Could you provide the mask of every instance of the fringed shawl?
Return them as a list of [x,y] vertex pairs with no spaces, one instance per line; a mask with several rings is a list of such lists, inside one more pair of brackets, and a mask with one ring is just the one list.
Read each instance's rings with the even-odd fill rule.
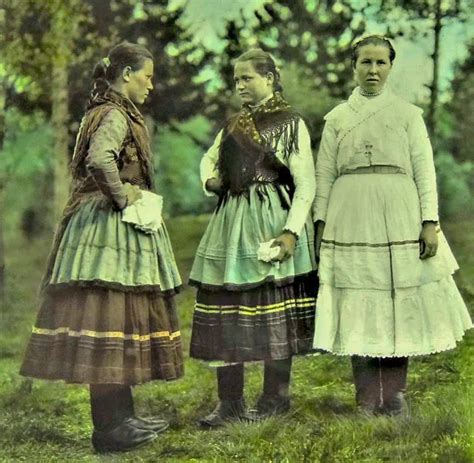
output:
[[149,188],[153,188],[153,174],[152,155],[149,143],[149,138],[146,126],[143,117],[132,102],[112,89],[108,89],[105,94],[97,97],[96,98],[86,114],[82,123],[77,139],[71,166],[73,178],[78,176],[85,176],[86,174],[84,161],[87,155],[90,141],[92,136],[100,125],[103,119],[111,109],[118,109],[125,117],[128,123],[130,133],[137,150],[137,154],[141,162],[143,173]]
[[300,116],[292,110],[288,103],[284,100],[280,93],[276,92],[272,98],[252,112],[251,108],[244,106],[240,112],[231,118],[225,127],[219,151],[218,169],[223,183],[223,190],[232,194],[241,194],[247,192],[250,185],[255,181],[257,170],[259,166],[278,173],[278,183],[285,185],[292,185],[292,178],[288,168],[274,155],[280,141],[284,152],[284,159],[288,158],[292,152],[298,151],[298,129]]

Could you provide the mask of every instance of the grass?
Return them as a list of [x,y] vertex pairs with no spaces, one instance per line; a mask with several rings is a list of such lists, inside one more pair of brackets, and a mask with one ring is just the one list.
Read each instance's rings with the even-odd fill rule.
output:
[[[123,455],[98,456],[92,452],[89,441],[91,430],[87,387],[67,385],[60,382],[31,381],[18,376],[19,361],[36,313],[35,297],[49,244],[48,239],[25,242],[18,236],[8,248],[7,261],[9,273],[7,303],[2,313],[0,341],[0,461],[71,462],[121,461],[126,462],[184,461],[211,462],[243,461],[248,462],[423,462],[443,462],[466,463],[474,461],[473,435],[474,427],[474,403],[472,355],[474,351],[474,335],[470,332],[456,350],[413,360],[410,367],[408,397],[412,414],[411,418],[366,418],[357,414],[354,403],[349,359],[325,355],[297,358],[294,363],[292,385],[293,408],[289,415],[256,424],[237,423],[217,431],[202,431],[195,424],[198,417],[210,410],[216,399],[214,372],[200,362],[187,358],[185,378],[171,383],[151,383],[135,388],[136,408],[144,414],[160,414],[171,421],[171,429],[145,448]],[[474,307],[474,245],[468,231],[473,226],[467,221],[443,226],[462,268],[456,278],[470,307]],[[169,222],[169,229],[179,266],[185,279],[189,273],[195,250],[208,217],[180,217]],[[194,290],[187,288],[178,296],[185,348],[188,352]],[[246,400],[251,405],[261,391],[262,367],[256,364],[246,366]]]

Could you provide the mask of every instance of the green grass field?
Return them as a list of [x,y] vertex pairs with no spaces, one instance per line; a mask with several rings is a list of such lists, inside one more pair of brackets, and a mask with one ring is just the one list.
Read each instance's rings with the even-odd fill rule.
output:
[[[234,424],[222,430],[202,431],[195,425],[196,419],[213,407],[216,397],[214,372],[201,363],[187,358],[185,378],[171,383],[150,383],[135,389],[136,407],[141,414],[159,414],[171,421],[171,429],[147,447],[127,454],[104,456],[95,456],[90,445],[91,426],[87,387],[26,380],[18,375],[19,361],[36,313],[36,293],[50,242],[45,239],[27,243],[17,236],[15,242],[7,247],[8,281],[7,305],[1,313],[0,354],[0,461],[57,462],[128,461],[132,462],[179,461],[219,462],[234,461],[257,462],[445,462],[466,463],[474,461],[473,435],[474,421],[473,367],[474,335],[471,331],[456,350],[428,357],[414,359],[410,364],[408,397],[412,418],[368,418],[358,415],[354,404],[349,359],[326,355],[298,358],[294,362],[292,385],[293,408],[290,414],[257,424]],[[474,245],[470,231],[472,222],[464,221],[443,226],[462,269],[455,278],[472,310],[474,306]],[[184,278],[188,276],[196,246],[207,222],[207,217],[184,217],[169,221],[169,228],[178,262]],[[184,343],[187,356],[194,292],[187,287],[179,296]],[[262,382],[261,365],[249,365],[246,369],[246,398],[250,406],[259,394]]]

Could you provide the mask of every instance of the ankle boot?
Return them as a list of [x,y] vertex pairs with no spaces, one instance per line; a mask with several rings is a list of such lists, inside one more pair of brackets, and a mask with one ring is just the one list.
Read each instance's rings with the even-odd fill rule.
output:
[[354,381],[356,392],[356,402],[359,407],[364,413],[373,414],[378,414],[383,400],[381,382],[381,360],[377,358],[357,356],[352,356],[351,359]]
[[208,415],[200,419],[199,423],[202,427],[213,428],[221,427],[228,423],[234,421],[240,421],[246,419],[246,413],[245,402],[243,398],[236,400],[232,400],[220,399],[214,410]]
[[217,382],[219,401],[214,410],[208,415],[200,419],[198,422],[201,426],[209,428],[221,427],[230,421],[237,421],[245,418],[245,403],[243,397],[244,373],[243,364],[238,364],[229,366],[217,368]]
[[131,387],[127,386],[117,386],[117,397],[120,403],[120,408],[123,409],[127,416],[127,422],[132,425],[138,428],[159,433],[165,431],[169,426],[169,422],[163,419],[156,417],[150,417],[144,418],[136,416],[134,406]]
[[287,359],[266,361],[264,367],[264,380],[263,393],[259,398],[254,409],[250,410],[248,416],[251,421],[258,421],[267,418],[271,416],[283,414],[289,411],[290,407],[289,386],[291,373],[292,357]]
[[94,426],[94,430],[92,436],[92,443],[96,451],[100,453],[106,452],[127,451],[142,446],[156,438],[157,434],[152,431],[138,428],[132,423],[133,415],[133,400],[131,396],[130,388],[127,386],[108,384],[101,384],[97,385],[90,385],[90,398],[92,419]]
[[408,357],[397,357],[393,358],[381,358],[383,394],[383,402],[381,408],[381,413],[389,415],[400,415],[408,413],[408,408],[404,397],[404,393],[406,389],[407,374],[408,366]]

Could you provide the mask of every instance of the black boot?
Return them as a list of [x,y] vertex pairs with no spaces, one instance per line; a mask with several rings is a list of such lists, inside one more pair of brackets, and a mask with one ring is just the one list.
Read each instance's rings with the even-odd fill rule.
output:
[[219,401],[213,412],[199,420],[198,423],[202,426],[208,428],[214,428],[223,426],[227,423],[233,421],[237,421],[245,419],[246,412],[244,398],[243,400],[244,371],[243,364],[239,364],[217,368],[217,380]]
[[290,407],[289,388],[291,372],[292,358],[287,358],[289,359],[265,361],[264,372],[264,380],[263,393],[258,400],[255,409],[250,410],[248,416],[253,421],[258,421],[276,415],[280,415],[289,411]]
[[159,433],[165,431],[169,426],[168,421],[155,417],[150,417],[144,418],[136,416],[134,406],[131,388],[128,386],[118,386],[117,391],[119,401],[120,401],[122,410],[127,410],[127,422],[132,425],[138,428]]
[[377,358],[357,356],[352,356],[351,359],[355,388],[356,388],[356,403],[364,413],[372,414],[376,414],[380,412],[380,408],[383,402],[383,393],[381,379],[381,359]]
[[404,393],[406,389],[408,362],[408,357],[395,357],[393,358],[382,358],[381,361],[383,392],[382,390],[383,400],[381,408],[381,413],[389,415],[404,415],[408,414],[408,408],[404,397]]
[[133,423],[133,401],[131,394],[130,387],[126,386],[109,384],[100,384],[98,385],[90,385],[90,398],[92,419],[94,426],[94,430],[92,436],[92,443],[96,451],[102,453],[107,452],[128,451],[142,446],[156,438],[157,436],[156,432],[136,427]]

